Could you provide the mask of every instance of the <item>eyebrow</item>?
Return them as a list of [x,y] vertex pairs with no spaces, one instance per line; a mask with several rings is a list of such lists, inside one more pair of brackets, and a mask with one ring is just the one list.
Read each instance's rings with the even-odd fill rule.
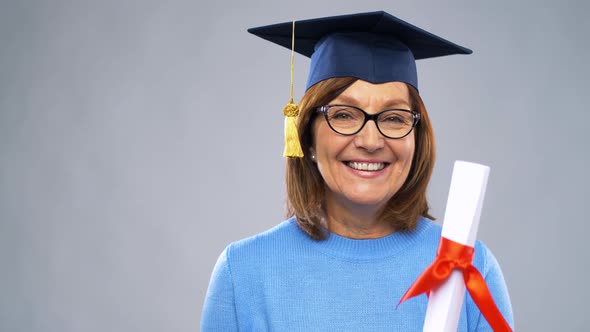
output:
[[[389,100],[384,104],[386,109],[387,108],[405,106],[410,107],[410,102],[400,98],[395,98]],[[356,98],[341,94],[336,99],[343,103],[349,104],[352,106],[356,106],[359,102]]]

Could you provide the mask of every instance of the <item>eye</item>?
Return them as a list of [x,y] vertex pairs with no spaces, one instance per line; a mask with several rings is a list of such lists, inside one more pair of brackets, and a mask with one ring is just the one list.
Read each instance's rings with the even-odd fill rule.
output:
[[395,110],[389,110],[391,111],[386,111],[379,116],[379,124],[384,127],[389,128],[401,128],[411,126],[413,122],[413,114],[407,111]]
[[382,119],[383,122],[395,123],[399,124],[403,124],[407,122],[407,120],[402,116],[398,114],[390,114]]
[[348,120],[353,120],[357,119],[359,115],[358,111],[352,108],[342,107],[331,107],[328,113],[328,116],[330,120],[337,120],[341,121]]

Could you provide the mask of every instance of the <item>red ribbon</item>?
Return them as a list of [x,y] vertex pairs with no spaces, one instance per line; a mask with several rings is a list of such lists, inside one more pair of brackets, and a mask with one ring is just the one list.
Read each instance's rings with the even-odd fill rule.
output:
[[415,296],[425,293],[428,295],[430,291],[435,289],[444,283],[454,269],[458,269],[462,271],[466,287],[469,293],[483,315],[494,331],[513,331],[506,321],[497,307],[488,288],[484,279],[480,273],[472,264],[474,253],[474,248],[442,237],[438,248],[437,255],[434,261],[416,280],[406,292],[398,304],[398,306],[403,302]]

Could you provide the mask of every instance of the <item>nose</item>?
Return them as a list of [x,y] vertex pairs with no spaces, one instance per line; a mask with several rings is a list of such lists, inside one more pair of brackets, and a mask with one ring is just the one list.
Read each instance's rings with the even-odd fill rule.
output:
[[356,147],[365,149],[369,152],[374,152],[384,147],[384,141],[385,137],[380,133],[374,121],[370,120],[365,125],[355,136],[354,142]]

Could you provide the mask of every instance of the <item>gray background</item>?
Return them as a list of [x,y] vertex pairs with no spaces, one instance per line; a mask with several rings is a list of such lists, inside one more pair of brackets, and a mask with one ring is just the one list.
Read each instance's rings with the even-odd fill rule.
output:
[[[382,9],[475,50],[475,54],[420,61],[419,66],[421,93],[435,125],[439,157],[429,191],[434,214],[442,219],[454,159],[462,159],[490,165],[492,170],[478,235],[500,260],[511,294],[518,331],[581,331],[590,324],[585,303],[589,299],[587,247],[588,153],[586,131],[590,118],[585,101],[590,83],[588,2],[580,1],[287,1],[131,1],[1,0],[0,15],[0,331],[197,331],[210,272],[218,255],[228,243],[266,229],[280,222],[284,215],[284,161],[282,157],[282,107],[288,100],[289,52],[245,33],[248,27],[299,19]],[[296,97],[302,96],[309,59],[296,57]]]

